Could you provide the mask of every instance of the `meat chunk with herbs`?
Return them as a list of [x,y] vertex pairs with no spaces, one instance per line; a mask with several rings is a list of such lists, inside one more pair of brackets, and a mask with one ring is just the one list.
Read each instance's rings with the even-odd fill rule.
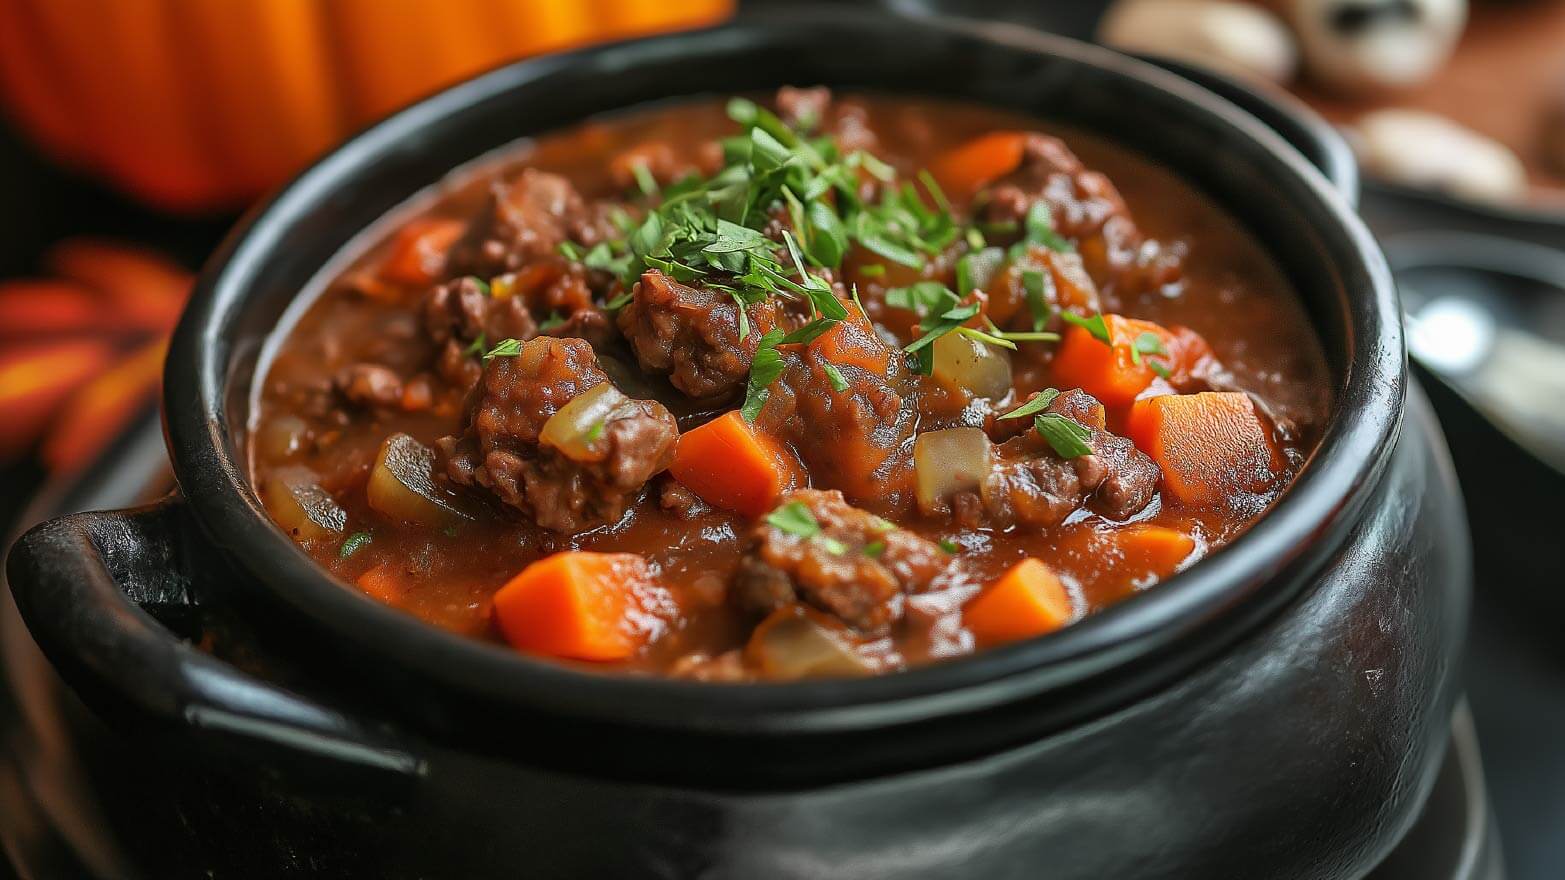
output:
[[1106,431],[1102,404],[1078,389],[1058,395],[1043,412],[1068,419],[1086,430],[1088,454],[1064,458],[1038,430],[1029,430],[1000,444],[995,450],[995,461],[978,489],[982,510],[991,525],[1006,527],[1050,528],[1056,526],[1083,505],[1108,518],[1122,521],[1143,509],[1152,500],[1160,473],[1155,463],[1125,438]]
[[630,302],[621,309],[616,320],[643,370],[668,376],[672,385],[689,396],[697,399],[728,397],[744,388],[761,336],[780,324],[782,306],[774,297],[746,306],[747,328],[744,339],[740,339],[739,305],[724,291],[683,284],[655,270],[650,270],[637,282]]
[[903,615],[904,595],[927,591],[947,568],[950,558],[934,543],[868,512],[850,505],[840,492],[805,489],[790,493],[776,510],[752,529],[745,555],[734,576],[733,592],[745,607],[762,614],[790,604],[802,603],[826,612],[862,633],[880,633]]
[[585,340],[539,337],[518,346],[515,355],[491,357],[469,399],[464,431],[437,441],[441,468],[454,484],[485,489],[502,502],[532,517],[539,525],[562,533],[573,533],[618,520],[651,478],[667,468],[679,433],[672,416],[659,402],[626,398],[612,386]]
[[478,279],[468,276],[438,285],[425,296],[422,308],[425,330],[431,340],[439,347],[452,340],[462,347],[480,340],[491,343],[506,339],[526,340],[537,334],[537,324],[524,301],[517,297],[496,297]]
[[560,243],[570,241],[589,246],[613,235],[613,228],[602,208],[588,205],[570,182],[561,176],[528,167],[514,178],[492,181],[483,207],[451,252],[446,267],[452,273],[472,273],[486,278],[515,270],[556,253]]
[[1053,231],[1075,241],[1089,274],[1106,293],[1126,295],[1176,284],[1182,276],[1183,250],[1178,246],[1167,246],[1146,237],[1137,226],[1118,190],[1105,175],[1089,169],[1059,138],[1033,133],[1024,138],[1022,166],[979,196],[976,204],[979,220],[988,225],[1015,227],[1017,237],[1024,235],[1035,206],[1045,205]]
[[894,508],[906,499],[911,486],[913,438],[918,414],[910,393],[910,378],[900,351],[894,350],[856,313],[807,345],[786,346],[780,351],[783,374],[767,388],[768,398],[757,420],[771,432],[790,441],[818,482],[842,489],[849,498],[858,501],[876,500]]

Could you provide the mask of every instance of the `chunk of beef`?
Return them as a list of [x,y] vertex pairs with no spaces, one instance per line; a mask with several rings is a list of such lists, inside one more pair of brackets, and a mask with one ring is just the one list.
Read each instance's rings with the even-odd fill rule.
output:
[[806,537],[763,520],[750,532],[748,548],[733,581],[734,594],[745,607],[762,614],[799,601],[819,609],[864,633],[879,633],[902,616],[904,595],[926,591],[949,564],[949,558],[936,544],[847,503],[840,492],[804,489],[786,495],[784,505],[800,503],[819,527],[818,534]]
[[563,338],[578,338],[586,340],[595,350],[602,351],[612,346],[619,338],[618,330],[610,313],[595,307],[574,312],[568,319],[543,331],[548,335]]
[[401,401],[404,389],[401,377],[393,370],[383,365],[368,363],[357,363],[344,368],[338,372],[334,378],[333,385],[337,392],[350,403],[365,407],[387,407],[397,405]]
[[1132,294],[1176,284],[1182,276],[1183,251],[1179,246],[1166,246],[1144,236],[1135,223],[1121,195],[1106,176],[1087,167],[1060,139],[1035,133],[1025,139],[1022,166],[978,198],[978,216],[987,223],[1023,225],[1032,207],[1040,201],[1048,204],[1055,231],[1076,241],[1086,268],[1094,280],[1110,294]]
[[610,410],[584,449],[566,450],[547,443],[541,435],[550,417],[579,395],[608,380],[585,340],[539,337],[523,344],[516,356],[490,359],[469,399],[463,433],[438,440],[437,448],[443,473],[455,484],[488,490],[502,502],[532,517],[540,526],[570,534],[618,520],[649,480],[670,464],[678,434],[674,419],[659,402],[627,399]]
[[[843,322],[808,345],[782,348],[783,375],[770,386],[768,399],[758,419],[774,435],[784,437],[794,446],[818,483],[840,489],[851,499],[897,508],[910,497],[913,440],[918,411],[910,396],[910,378],[900,351],[892,349],[864,319],[857,317]],[[838,388],[839,377],[846,387]]]
[[486,278],[519,269],[530,263],[555,254],[560,243],[569,240],[590,246],[614,234],[605,212],[588,205],[568,180],[558,175],[530,168],[513,178],[491,182],[486,202],[461,240],[452,249],[446,268],[453,273],[472,273]]
[[525,340],[537,335],[537,325],[523,300],[518,297],[495,298],[486,292],[474,277],[464,277],[435,286],[425,297],[422,308],[425,329],[429,337],[437,346],[453,340],[464,346],[482,338],[489,344],[510,338]]
[[681,284],[656,270],[648,270],[636,285],[631,300],[618,314],[618,324],[644,371],[667,375],[676,388],[694,398],[714,398],[732,395],[744,387],[760,337],[780,324],[782,307],[774,297],[746,307],[749,331],[744,340],[739,339],[738,304],[725,292]]
[[1033,528],[1054,527],[1084,504],[1109,519],[1123,520],[1144,508],[1152,499],[1160,473],[1155,463],[1126,439],[1106,431],[1102,405],[1078,389],[1057,396],[1046,410],[1070,418],[1089,430],[1092,453],[1068,459],[1060,458],[1038,431],[1027,431],[997,446],[993,466],[980,485],[979,498],[991,524],[1002,527],[1017,525]]

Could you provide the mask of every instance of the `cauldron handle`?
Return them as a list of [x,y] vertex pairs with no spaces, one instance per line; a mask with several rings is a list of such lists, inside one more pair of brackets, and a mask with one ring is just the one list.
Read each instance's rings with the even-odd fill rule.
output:
[[193,563],[183,550],[181,536],[191,529],[183,499],[175,495],[141,508],[81,513],[44,522],[27,532],[10,551],[7,572],[17,606],[33,637],[64,679],[119,731],[213,751],[218,759],[239,758],[278,770],[297,770],[297,778],[328,787],[382,783],[401,785],[423,774],[424,762],[394,732],[352,718],[246,672],[194,646],[158,622],[146,609],[188,605]]

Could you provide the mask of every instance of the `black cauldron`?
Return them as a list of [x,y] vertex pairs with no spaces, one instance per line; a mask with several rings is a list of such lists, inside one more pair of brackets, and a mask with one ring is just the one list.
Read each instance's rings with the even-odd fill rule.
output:
[[[1407,373],[1397,299],[1385,263],[1345,195],[1271,128],[1209,91],[1141,61],[1020,28],[834,11],[767,18],[515,64],[443,92],[371,128],[311,168],[244,222],[208,265],[170,350],[163,403],[179,494],[151,508],[71,516],[36,527],[13,549],[8,566],[17,603],[38,644],[87,704],[161,766],[177,768],[178,824],[157,847],[186,847],[187,859],[163,862],[157,877],[591,877],[1358,878],[1382,860],[1415,820],[1446,750],[1471,583],[1463,509],[1437,426]],[[564,668],[430,628],[335,582],[270,522],[246,480],[246,426],[258,360],[293,297],[356,232],[450,169],[519,137],[564,126],[591,114],[681,95],[766,89],[793,82],[938,95],[1014,108],[1095,131],[1176,170],[1241,219],[1271,250],[1303,297],[1333,366],[1336,408],[1319,449],[1287,495],[1243,537],[1174,579],[1049,637],[878,679],[732,686],[605,676]],[[1347,187],[1355,184],[1339,145],[1275,106],[1235,91]]]

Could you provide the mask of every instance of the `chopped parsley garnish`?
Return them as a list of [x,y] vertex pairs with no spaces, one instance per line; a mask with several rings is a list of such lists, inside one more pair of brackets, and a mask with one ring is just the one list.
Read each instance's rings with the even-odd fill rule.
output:
[[539,328],[540,332],[547,332],[556,328],[564,324],[566,319],[556,310],[551,310],[549,316],[539,324]]
[[938,544],[943,551],[949,555],[954,555],[960,552],[962,548],[957,542],[949,538],[943,538],[939,540]]
[[1010,249],[1013,259],[1020,257],[1032,246],[1039,245],[1059,253],[1071,253],[1075,250],[1072,244],[1054,229],[1051,209],[1046,201],[1039,199],[1030,207],[1023,224],[1024,236]]
[[513,338],[509,338],[502,341],[483,355],[482,360],[486,363],[496,357],[513,357],[519,354],[524,343],[520,340]]
[[483,353],[487,347],[485,333],[481,332],[478,335],[463,351],[464,355],[475,355]]
[[[1131,347],[1131,354],[1132,360],[1137,366],[1142,364],[1144,355],[1154,355],[1166,358],[1170,355],[1158,334],[1149,331],[1145,331],[1137,336]],[[1144,362],[1154,373],[1166,380],[1172,373],[1165,364],[1148,359]]]
[[342,543],[339,550],[339,559],[346,559],[352,556],[366,545],[372,542],[372,535],[368,532],[360,532],[349,535]]
[[1020,406],[998,418],[1003,419],[1022,418],[1032,416],[1043,411],[1053,402],[1060,392],[1053,388],[1045,388]]
[[966,254],[957,261],[956,266],[957,294],[964,297],[976,289],[988,289],[1006,259],[1005,250],[996,247],[979,250]]
[[1069,312],[1062,312],[1061,316],[1063,320],[1087,330],[1091,336],[1106,345],[1112,345],[1110,334],[1104,316],[1100,313],[1088,318]]
[[1090,431],[1075,421],[1062,414],[1049,412],[1036,416],[1034,422],[1036,429],[1060,457],[1068,459],[1090,454],[1093,450],[1090,444],[1091,436]]
[[650,170],[647,163],[643,161],[635,163],[630,167],[637,185],[643,195],[650,197],[656,195],[659,191],[659,185]]
[[1034,331],[1042,331],[1051,314],[1050,300],[1055,299],[1053,275],[1041,269],[1022,269],[1021,276],[1026,303],[1033,321]]
[[872,558],[878,558],[884,554],[887,546],[885,541],[881,540],[877,540],[865,544],[862,550],[863,555]]
[[615,297],[605,304],[605,309],[609,311],[616,311],[622,308],[631,302],[633,295],[629,290]]
[[820,526],[807,506],[801,501],[791,501],[772,511],[766,518],[768,524],[780,530],[801,538],[808,539],[820,533]]
[[476,276],[469,275],[465,278],[477,286],[483,295],[487,296],[491,296],[491,287],[489,283],[483,279]]
[[605,429],[605,420],[598,420],[591,425],[584,436],[585,443],[592,443],[601,438]]
[[866,277],[877,277],[884,276],[886,272],[886,267],[882,264],[875,263],[859,266],[858,273]]
[[833,389],[838,392],[843,392],[849,389],[849,384],[836,366],[828,361],[822,361],[822,368],[826,375]]
[[770,385],[782,374],[784,367],[780,353],[775,349],[785,336],[781,330],[773,329],[762,336],[753,358],[744,401],[740,410],[741,416],[745,421],[753,423],[770,396]]

